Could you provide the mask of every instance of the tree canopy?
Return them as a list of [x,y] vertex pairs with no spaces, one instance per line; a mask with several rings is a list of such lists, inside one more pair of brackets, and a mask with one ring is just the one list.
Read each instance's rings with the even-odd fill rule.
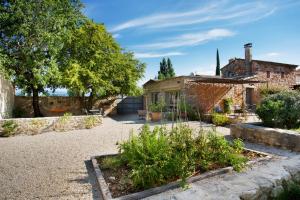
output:
[[133,54],[129,52],[124,52],[111,35],[106,30],[104,25],[95,23],[89,20],[87,20],[84,24],[75,31],[71,38],[67,43],[64,49],[63,59],[64,63],[63,62],[64,85],[69,89],[71,93],[83,96],[89,93],[91,98],[96,97],[105,97],[120,94],[133,95],[138,91],[137,85],[137,81],[143,76],[145,65],[134,58]]
[[33,105],[35,116],[41,116],[38,101],[39,92],[44,92],[45,88],[54,88],[58,86],[60,82],[60,72],[57,58],[63,46],[64,42],[71,32],[78,24],[83,17],[80,11],[82,4],[76,0],[63,0],[59,1],[45,0],[43,2],[37,1],[20,0],[16,1],[12,0],[2,0],[0,6],[0,47],[3,55],[9,58],[9,62],[4,63],[5,70],[10,76],[17,87],[33,95]]
[[176,76],[175,75],[174,69],[171,61],[168,57],[167,59],[167,61],[164,57],[160,63],[160,70],[158,72],[158,79],[161,80],[172,77]]
[[220,62],[218,49],[217,48],[216,61],[216,76],[220,76],[221,75]]
[[80,0],[62,0],[58,1],[48,0],[39,1],[29,0],[0,0],[0,67],[10,78],[17,87],[33,97],[32,105],[34,110],[35,116],[41,116],[38,100],[39,94],[45,92],[47,87],[53,89],[60,87],[66,87],[74,93],[82,95],[88,93],[92,96],[107,96],[121,94],[132,94],[138,91],[137,81],[143,76],[145,65],[134,58],[133,53],[124,51],[106,30],[104,24],[97,24],[91,21],[83,15],[81,11],[82,7]]

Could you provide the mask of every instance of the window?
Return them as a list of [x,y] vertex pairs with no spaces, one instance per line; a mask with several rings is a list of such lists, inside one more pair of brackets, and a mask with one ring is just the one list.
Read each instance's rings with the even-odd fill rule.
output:
[[178,91],[174,91],[170,92],[166,92],[165,95],[165,100],[166,106],[170,109],[175,109],[177,105],[179,100],[180,100],[180,92]]
[[284,76],[284,72],[281,72],[281,77],[283,80]]
[[151,103],[158,103],[158,94],[160,93],[154,92],[156,93],[151,93]]
[[270,78],[270,71],[267,71],[267,78]]

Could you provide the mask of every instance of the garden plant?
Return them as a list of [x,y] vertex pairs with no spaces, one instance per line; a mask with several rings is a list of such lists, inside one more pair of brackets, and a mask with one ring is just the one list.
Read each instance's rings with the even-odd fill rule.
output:
[[233,166],[235,170],[240,171],[245,165],[247,159],[243,154],[243,142],[240,140],[235,140],[231,143],[226,140],[223,136],[219,136],[216,132],[200,132],[197,134],[193,134],[193,130],[184,124],[180,124],[169,130],[164,127],[156,127],[151,131],[148,125],[143,126],[142,130],[138,135],[132,134],[129,140],[119,144],[119,148],[120,154],[115,157],[109,157],[99,161],[101,169],[110,169],[118,173],[121,169],[125,169],[122,175],[133,189],[145,189],[157,186],[180,179],[182,186],[186,186],[186,181],[188,177],[210,170],[229,166]]

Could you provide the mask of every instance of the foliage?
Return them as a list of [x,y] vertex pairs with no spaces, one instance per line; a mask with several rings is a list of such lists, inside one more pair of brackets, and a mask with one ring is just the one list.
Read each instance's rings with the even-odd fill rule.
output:
[[77,26],[82,18],[81,10],[82,6],[79,0],[69,1],[71,0],[63,0],[59,1],[45,0],[43,2],[22,0],[15,1],[7,0],[2,0],[0,6],[0,25],[1,29],[0,40],[0,53],[9,61],[2,65],[17,87],[25,91],[33,96],[33,105],[35,116],[41,116],[38,101],[39,92],[44,92],[46,87],[51,88],[55,88],[59,85],[61,77],[60,75],[58,55],[59,55],[64,43],[69,36],[71,31]]
[[233,102],[232,98],[227,98],[225,99],[224,100],[224,113],[231,113],[232,111],[232,107],[231,109]]
[[70,126],[70,122],[72,115],[72,113],[70,113],[66,112],[65,114],[64,112],[64,115],[60,117],[59,118],[55,124],[54,125],[54,130],[59,131],[64,131],[68,129],[68,126]]
[[292,129],[293,128],[298,128],[300,125],[300,93],[295,91],[286,91],[271,95],[264,98],[256,109],[256,113],[266,126]]
[[160,100],[159,102],[150,104],[149,106],[149,110],[152,112],[161,112],[165,111],[166,106],[164,101]]
[[21,118],[26,116],[26,112],[23,108],[19,107],[15,107],[13,110],[13,117],[16,118]]
[[158,72],[158,79],[161,80],[168,78],[175,77],[175,74],[173,66],[171,61],[168,57],[167,59],[167,61],[164,57],[160,63],[160,70]]
[[199,120],[199,115],[193,107],[189,104],[185,103],[184,99],[183,101],[182,99],[179,103],[179,111],[182,113],[186,113],[186,116],[188,120]]
[[120,161],[131,169],[130,176],[135,187],[140,188],[147,188],[163,184],[171,180],[176,180],[179,176],[184,186],[186,182],[186,178],[190,176],[197,170],[203,170],[214,169],[215,166],[225,166],[232,165],[235,170],[241,170],[246,163],[247,159],[241,155],[243,144],[240,140],[236,140],[231,144],[222,136],[218,136],[215,132],[201,133],[197,136],[194,136],[192,130],[186,125],[181,124],[170,130],[168,130],[164,127],[155,127],[152,132],[147,124],[142,129],[139,135],[132,134],[129,140],[119,145],[120,153]]
[[89,116],[84,119],[85,128],[90,129],[98,125],[101,121],[99,117],[97,116]]
[[18,127],[18,124],[12,120],[7,120],[9,121],[4,121],[2,125],[2,132],[1,136],[8,137],[14,134]]
[[145,64],[135,59],[133,53],[123,51],[114,39],[111,34],[107,32],[105,26],[102,24],[98,24],[91,21],[87,20],[83,25],[74,31],[71,38],[67,41],[63,51],[62,57],[64,69],[64,85],[69,89],[68,93],[77,96],[90,95],[90,105],[94,97],[106,97],[119,94],[134,95],[141,91],[137,86],[137,82],[143,75],[145,68]]
[[115,156],[113,157],[106,157],[101,160],[101,168],[104,169],[116,169],[121,166],[122,163],[119,156]]
[[217,126],[224,126],[229,124],[230,122],[229,118],[225,114],[217,113],[213,113],[212,116],[212,123]]
[[216,62],[217,62],[216,67],[216,76],[220,76],[221,74],[220,62],[218,49],[217,48]]
[[279,93],[285,90],[286,89],[281,88],[283,87],[269,86],[260,86],[258,90],[261,97],[266,97],[266,96]]
[[286,184],[283,191],[274,199],[278,200],[293,200],[300,199],[300,185],[297,184],[292,182],[293,183]]

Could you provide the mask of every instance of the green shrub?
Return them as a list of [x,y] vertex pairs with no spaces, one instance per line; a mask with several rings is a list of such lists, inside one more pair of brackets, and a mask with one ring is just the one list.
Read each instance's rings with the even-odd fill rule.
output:
[[2,132],[1,136],[6,137],[8,137],[14,134],[18,127],[18,123],[17,125],[13,120],[8,120],[10,121],[4,121],[4,123],[2,125]]
[[298,128],[300,124],[300,93],[295,91],[286,91],[276,94],[270,95],[264,98],[256,110],[256,113],[266,126],[272,127],[285,128],[291,129],[294,128]]
[[212,116],[212,123],[217,126],[224,126],[229,124],[230,122],[229,117],[224,114],[218,113],[213,113]]
[[149,104],[149,110],[152,112],[161,112],[165,111],[166,107],[165,102],[163,101],[159,101],[159,102],[151,104],[150,106]]
[[94,116],[89,116],[84,119],[85,128],[90,129],[96,126],[101,122],[99,118],[100,117]]
[[261,97],[266,97],[270,95],[276,94],[285,91],[283,90],[286,90],[281,87],[272,86],[266,87],[267,86],[263,86],[259,88],[258,89],[259,93]]
[[26,112],[23,108],[17,107],[13,109],[13,117],[16,118],[22,118],[26,116]]
[[300,185],[298,185],[294,183],[290,183],[284,186],[284,190],[274,199],[278,200],[299,200],[300,198]]
[[224,113],[231,113],[232,111],[232,106],[233,102],[232,98],[228,98],[224,99]]
[[200,119],[200,118],[196,110],[197,109],[194,109],[191,105],[184,102],[185,101],[180,101],[179,104],[179,111],[182,113],[186,113],[186,116],[188,120],[191,120],[196,121]]
[[147,188],[160,185],[166,183],[171,180],[181,179],[182,186],[186,184],[186,179],[190,176],[197,170],[201,169],[203,170],[214,169],[215,166],[233,166],[235,170],[241,170],[244,166],[247,160],[246,158],[241,155],[243,144],[240,140],[236,140],[231,144],[222,136],[218,136],[215,132],[201,133],[197,136],[194,136],[192,130],[187,126],[181,124],[170,130],[163,127],[155,127],[152,132],[147,125],[143,127],[139,135],[132,135],[129,140],[119,145],[120,153],[120,161],[131,169],[130,176],[134,186],[137,188]]

